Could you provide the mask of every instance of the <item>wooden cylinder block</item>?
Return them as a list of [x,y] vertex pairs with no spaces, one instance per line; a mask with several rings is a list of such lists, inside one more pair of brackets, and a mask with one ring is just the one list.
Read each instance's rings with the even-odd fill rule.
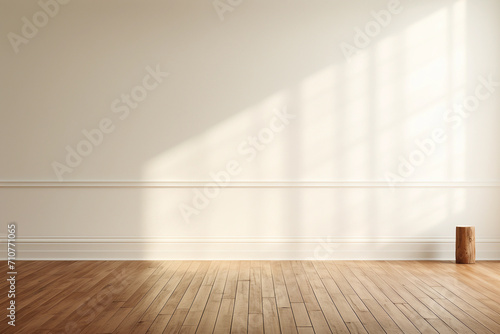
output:
[[475,263],[475,226],[456,226],[456,263],[461,264],[470,264]]

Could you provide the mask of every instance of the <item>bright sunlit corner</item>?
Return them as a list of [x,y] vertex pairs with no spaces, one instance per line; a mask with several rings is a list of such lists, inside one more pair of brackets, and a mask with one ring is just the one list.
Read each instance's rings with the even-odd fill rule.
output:
[[309,1],[259,0],[107,0],[0,0],[0,157],[0,255],[4,279],[0,282],[0,333],[461,333],[500,333],[500,2],[496,0],[313,0]]

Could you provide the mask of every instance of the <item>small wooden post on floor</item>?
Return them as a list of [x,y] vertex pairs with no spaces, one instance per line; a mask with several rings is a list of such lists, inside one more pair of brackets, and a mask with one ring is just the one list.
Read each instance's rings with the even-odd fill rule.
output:
[[461,264],[471,264],[475,263],[475,226],[456,226],[456,263]]

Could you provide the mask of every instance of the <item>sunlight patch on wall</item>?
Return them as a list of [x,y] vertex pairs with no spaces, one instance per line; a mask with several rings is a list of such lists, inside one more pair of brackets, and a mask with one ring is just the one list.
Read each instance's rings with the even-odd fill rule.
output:
[[149,180],[186,181],[199,181],[208,180],[211,172],[216,172],[225,168],[226,163],[230,160],[239,158],[237,150],[238,146],[250,136],[255,136],[263,128],[269,126],[269,121],[276,109],[286,105],[288,100],[287,92],[283,90],[257,104],[242,111],[199,134],[162,153],[145,163],[144,167],[143,178]]
[[[243,172],[231,181],[358,181],[382,179],[389,166],[398,162],[399,157],[415,148],[415,141],[426,137],[436,127],[446,127],[443,118],[445,110],[465,95],[465,1],[459,1],[414,22],[400,31],[384,36],[350,62],[330,64],[296,82],[186,141],[148,161],[144,168],[144,180],[210,181],[212,174],[224,169],[227,162],[236,158],[243,162]],[[407,233],[399,228],[410,225],[412,235],[424,235],[435,226],[446,223],[464,208],[465,199],[455,190],[408,190],[395,195],[382,190],[350,189],[335,190],[329,189],[315,190],[298,188],[280,189],[221,189],[221,195],[212,201],[194,226],[183,225],[177,210],[178,202],[192,200],[194,189],[176,190],[177,197],[157,198],[162,192],[144,189],[144,225],[168,224],[180,234],[210,234],[212,229],[222,234],[240,233],[254,235],[263,233],[298,234],[306,225],[319,224],[310,230],[321,231],[326,226],[342,235],[394,235]],[[465,175],[465,131],[450,133],[450,140],[440,146],[415,175],[416,180],[444,180]],[[284,106],[297,118],[270,145],[260,152],[254,162],[246,164],[236,149],[240,143],[266,127],[275,109]],[[224,228],[223,223],[233,219],[239,224]]]

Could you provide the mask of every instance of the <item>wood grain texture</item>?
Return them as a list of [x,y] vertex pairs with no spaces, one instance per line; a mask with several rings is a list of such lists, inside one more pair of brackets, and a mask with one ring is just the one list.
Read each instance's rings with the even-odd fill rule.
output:
[[[479,262],[472,266],[458,265],[451,261],[19,261],[16,297],[16,328],[9,326],[5,320],[0,323],[0,333],[269,333],[500,333],[500,261]],[[7,281],[0,283],[0,303],[7,304]]]
[[456,226],[456,263],[461,264],[471,264],[475,263],[475,226]]

